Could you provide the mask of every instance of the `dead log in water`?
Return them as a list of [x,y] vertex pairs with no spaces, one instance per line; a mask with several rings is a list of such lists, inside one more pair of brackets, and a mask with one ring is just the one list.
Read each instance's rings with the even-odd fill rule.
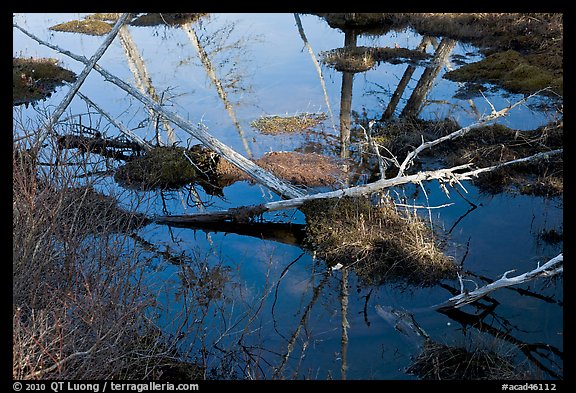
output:
[[505,272],[501,278],[485,286],[469,291],[464,288],[461,279],[461,293],[449,299],[435,308],[440,309],[458,308],[476,301],[485,296],[489,293],[500,288],[506,287],[523,283],[539,277],[550,276],[563,272],[563,253],[561,253],[550,260],[543,265],[529,272],[510,278],[508,276],[513,270]]

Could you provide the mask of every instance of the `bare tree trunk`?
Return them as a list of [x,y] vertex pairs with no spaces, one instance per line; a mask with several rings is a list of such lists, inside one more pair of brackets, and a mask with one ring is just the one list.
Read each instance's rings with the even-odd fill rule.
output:
[[[353,86],[353,81],[354,73],[343,71],[342,74],[341,100],[340,111],[340,137],[341,145],[340,156],[343,158],[348,158],[349,156],[350,134],[351,128],[351,110]],[[345,32],[345,40],[344,47],[355,47],[357,36],[354,30],[349,30]]]
[[[156,91],[153,85],[145,64],[126,25],[120,28],[119,37],[127,58],[128,64],[134,76],[137,88],[144,94],[150,95],[153,100],[161,104],[161,100]],[[166,131],[169,144],[173,144],[177,141],[176,139],[175,132],[168,121],[153,110],[149,109],[150,120],[155,124],[155,130],[158,131],[158,118],[161,118],[164,127]],[[157,142],[161,142],[158,138]]]
[[299,197],[281,201],[270,202],[255,206],[246,206],[220,211],[187,215],[159,216],[152,219],[157,223],[164,224],[191,222],[204,219],[212,221],[217,220],[245,220],[250,217],[258,216],[266,212],[297,208],[302,206],[305,202],[320,199],[340,198],[348,196],[353,197],[367,195],[387,188],[410,183],[419,184],[425,181],[438,180],[442,183],[454,184],[464,180],[469,180],[481,173],[487,172],[513,164],[548,158],[553,155],[562,153],[564,149],[558,149],[553,151],[536,154],[532,156],[506,162],[492,166],[461,173],[457,172],[469,168],[470,164],[462,165],[450,168],[430,171],[423,171],[412,175],[400,176],[389,179],[383,179],[364,185]]
[[294,15],[298,28],[299,33],[308,51],[316,70],[317,71],[322,88],[326,105],[329,113],[333,129],[337,131],[327,92],[324,79],[322,73],[321,68],[312,48],[307,39],[299,16],[296,12]]
[[181,25],[195,48],[206,71],[210,79],[216,88],[218,94],[224,104],[225,108],[229,115],[238,132],[247,155],[250,159],[253,156],[243,130],[227,97],[226,92],[216,74],[208,55],[202,46],[193,28],[191,23]]
[[282,361],[278,368],[274,371],[273,378],[280,376],[290,356],[294,349],[294,347],[302,329],[302,328],[307,322],[309,313],[310,313],[330,275],[329,273],[326,273],[323,279],[313,291],[313,295],[310,301],[306,307],[303,313],[298,326],[292,335],[288,343],[287,350],[286,354],[283,356]]
[[[381,118],[381,122],[392,117],[401,98],[413,74],[416,69],[415,65],[410,64],[407,67],[398,85],[395,90],[387,107]],[[422,40],[417,49],[419,50],[424,51],[430,40],[426,35]]]
[[348,330],[350,326],[348,320],[348,269],[342,269],[341,294],[341,308],[342,320],[341,327],[342,325],[341,348],[341,379],[346,381],[347,377],[347,371],[348,367],[347,362],[348,334]]
[[456,40],[445,38],[439,44],[431,65],[424,71],[401,114],[401,117],[416,116],[421,109],[424,99],[431,89],[434,82],[456,44]]

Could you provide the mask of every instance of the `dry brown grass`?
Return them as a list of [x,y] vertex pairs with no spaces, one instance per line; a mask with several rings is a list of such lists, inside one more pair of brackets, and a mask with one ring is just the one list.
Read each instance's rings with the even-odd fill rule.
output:
[[367,198],[361,197],[352,198],[346,197],[337,200],[323,200],[306,202],[301,209],[306,215],[307,227],[307,247],[315,252],[317,257],[324,260],[331,266],[339,264],[353,269],[362,280],[371,285],[379,285],[385,282],[398,282],[426,286],[435,284],[441,279],[454,277],[457,269],[453,259],[442,253],[430,228],[412,211],[401,211],[389,200],[378,206],[373,206]]
[[414,360],[406,372],[425,380],[505,380],[528,379],[527,373],[518,369],[514,364],[513,360],[499,354],[492,350],[484,348],[478,348],[471,350],[461,347],[453,347],[428,340],[424,343],[422,351]]
[[328,118],[324,113],[304,113],[290,116],[280,116],[276,115],[272,116],[263,116],[251,122],[251,126],[263,134],[274,135],[284,133],[293,133],[304,132],[318,125]]

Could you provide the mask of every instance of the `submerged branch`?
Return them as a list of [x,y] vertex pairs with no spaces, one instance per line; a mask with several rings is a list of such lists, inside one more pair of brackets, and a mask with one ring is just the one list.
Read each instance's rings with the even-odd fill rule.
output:
[[308,51],[312,61],[318,74],[321,85],[323,92],[326,105],[329,113],[332,126],[335,132],[337,132],[333,114],[331,108],[324,79],[322,73],[320,65],[309,42],[308,41],[303,28],[301,20],[298,13],[294,13],[294,17],[296,21],[299,33]]

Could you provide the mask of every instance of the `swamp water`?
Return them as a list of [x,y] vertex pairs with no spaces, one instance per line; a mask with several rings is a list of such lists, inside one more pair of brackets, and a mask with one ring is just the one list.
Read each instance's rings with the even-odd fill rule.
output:
[[[203,230],[150,223],[133,234],[134,246],[151,259],[144,280],[158,295],[153,315],[165,332],[179,338],[179,349],[222,379],[417,379],[429,371],[422,362],[443,361],[430,348],[458,351],[464,348],[471,354],[491,351],[511,365],[509,378],[557,379],[563,377],[563,279],[560,275],[494,291],[482,304],[444,313],[433,308],[461,291],[458,279],[447,279],[436,285],[422,287],[398,280],[380,283],[366,282],[349,269],[333,269],[293,239],[306,220],[296,209],[264,214],[263,220],[294,225],[295,233],[270,239],[257,228],[251,236],[234,233],[234,228],[213,226]],[[134,85],[133,63],[127,62],[126,44],[141,57],[152,85],[165,106],[194,123],[202,124],[212,135],[247,158],[259,158],[271,151],[313,152],[339,157],[341,127],[350,122],[352,157],[357,157],[361,148],[367,151],[358,121],[381,118],[408,66],[415,68],[392,116],[399,116],[426,69],[420,62],[407,64],[405,60],[376,62],[360,72],[340,71],[321,62],[322,83],[302,35],[316,56],[344,46],[349,36],[313,15],[273,14],[209,14],[192,23],[195,38],[176,25],[129,26],[110,46],[98,64],[119,78]],[[514,275],[527,272],[562,252],[563,243],[546,241],[542,234],[563,230],[563,199],[507,193],[488,194],[466,181],[465,198],[452,191],[448,197],[434,180],[419,186],[396,187],[391,193],[398,203],[442,208],[418,209],[419,216],[442,234],[446,254],[463,263],[465,287],[470,290],[500,278],[506,271],[516,269]],[[446,70],[483,58],[475,47],[454,41],[447,49],[448,54],[414,113],[422,120],[454,119],[463,128],[491,112],[490,103],[498,110],[523,98],[494,87],[471,97],[457,98],[462,85],[442,78]],[[120,192],[127,207],[136,197],[147,200],[143,212],[149,216],[186,214],[200,211],[194,202],[198,197],[209,211],[279,200],[277,195],[257,184],[241,180],[223,188],[221,196],[206,192],[203,187],[142,191],[127,189]],[[154,125],[141,104],[92,71],[79,91],[147,141],[155,141]],[[89,59],[102,42],[102,37],[48,30],[58,23],[85,18],[84,14],[15,14],[14,21],[38,37]],[[497,122],[517,130],[531,130],[555,120],[548,98],[537,96]],[[312,118],[321,112],[323,121],[300,133],[263,133],[252,125],[265,116],[287,117],[309,113]],[[34,41],[15,29],[13,39],[14,57],[47,57],[59,59],[59,65],[80,74],[83,65]],[[354,38],[357,47],[417,48],[424,38],[409,28],[380,35],[359,35]],[[33,119],[40,113],[53,110],[69,89],[65,87],[32,106],[14,106],[14,118]],[[109,137],[118,132],[76,97],[65,114],[82,114],[82,123],[98,124]],[[175,126],[165,127],[160,139],[186,148],[199,142]],[[121,187],[108,175],[99,181],[103,192]],[[368,174],[361,172],[350,181],[358,183],[367,180]],[[414,333],[414,325],[426,332],[426,338]],[[426,54],[435,55],[434,45],[426,45]],[[338,186],[328,185],[315,190],[329,190]]]

